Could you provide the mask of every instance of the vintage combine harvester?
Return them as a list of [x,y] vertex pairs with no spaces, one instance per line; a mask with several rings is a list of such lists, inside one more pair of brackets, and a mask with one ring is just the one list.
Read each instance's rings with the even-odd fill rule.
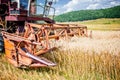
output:
[[[52,8],[53,0],[0,0],[0,31],[0,51],[5,50],[5,53],[6,57],[10,63],[17,67],[24,67],[22,66],[29,67],[37,67],[54,66],[57,64],[50,61],[45,58],[39,56],[45,53],[49,52],[55,49],[55,47],[51,47],[50,41],[51,39],[55,40],[59,40],[59,38],[63,37],[67,38],[67,37],[76,35],[81,36],[87,36],[87,27],[85,26],[76,25],[72,24],[55,24],[54,17],[55,13],[55,9],[53,6]],[[53,14],[52,16],[50,15],[49,14],[52,9]],[[40,3],[42,4],[37,4]]]

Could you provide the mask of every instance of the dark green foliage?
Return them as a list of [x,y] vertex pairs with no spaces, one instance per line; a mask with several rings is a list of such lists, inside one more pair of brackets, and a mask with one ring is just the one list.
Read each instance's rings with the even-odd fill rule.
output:
[[74,11],[62,14],[55,17],[55,20],[59,22],[63,22],[76,21],[90,20],[94,19],[103,18],[120,18],[120,6],[116,6],[114,7],[105,9],[93,10],[86,10]]

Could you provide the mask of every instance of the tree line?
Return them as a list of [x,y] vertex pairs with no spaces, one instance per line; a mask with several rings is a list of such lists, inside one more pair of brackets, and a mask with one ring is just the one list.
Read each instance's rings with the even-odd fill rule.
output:
[[90,10],[86,10],[74,11],[66,13],[56,16],[55,17],[55,21],[62,22],[78,21],[91,20],[101,18],[120,18],[120,6],[117,6],[113,7],[105,9]]

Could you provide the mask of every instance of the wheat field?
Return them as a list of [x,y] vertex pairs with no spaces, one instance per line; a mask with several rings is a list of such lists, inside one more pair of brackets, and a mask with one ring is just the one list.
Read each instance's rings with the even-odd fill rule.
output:
[[67,40],[61,39],[58,41],[52,41],[52,46],[55,46],[59,48],[57,50],[50,53],[47,53],[43,55],[57,64],[57,66],[53,67],[40,68],[36,69],[29,69],[31,68],[24,69],[20,69],[16,68],[7,62],[7,61],[4,55],[0,55],[0,80],[120,80],[120,33],[119,29],[118,31],[102,31],[99,30],[95,31],[93,29],[92,34],[92,38],[86,37],[79,37],[75,36]]
[[[92,38],[84,37],[80,38],[78,37],[74,37],[70,39],[72,40],[66,40],[68,41],[64,40],[60,40],[58,43],[59,46],[61,46],[61,49],[66,50],[73,50],[77,49],[81,51],[86,52],[92,53],[93,52],[98,54],[102,52],[107,52],[111,54],[119,54],[120,52],[120,31],[92,31]],[[66,44],[68,45],[65,45]]]

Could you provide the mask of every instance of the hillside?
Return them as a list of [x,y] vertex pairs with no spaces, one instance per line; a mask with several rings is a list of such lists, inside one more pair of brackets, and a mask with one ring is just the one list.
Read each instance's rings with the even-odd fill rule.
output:
[[58,22],[71,22],[76,21],[91,20],[101,18],[120,18],[120,13],[119,15],[120,11],[120,6],[116,6],[114,7],[105,9],[91,10],[86,10],[74,11],[62,14],[55,17],[55,20]]

